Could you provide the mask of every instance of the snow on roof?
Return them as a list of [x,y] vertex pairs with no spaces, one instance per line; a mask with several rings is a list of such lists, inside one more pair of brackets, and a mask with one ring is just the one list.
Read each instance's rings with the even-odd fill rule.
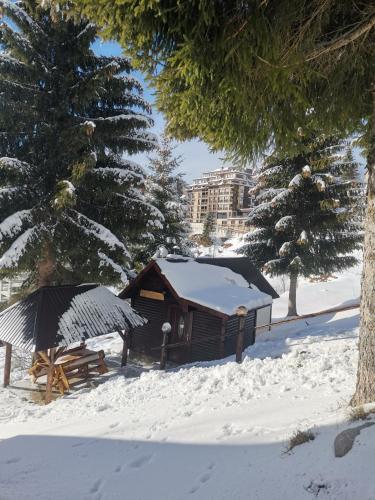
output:
[[260,291],[253,285],[249,288],[249,283],[239,274],[235,273],[228,268],[207,264],[199,263],[192,259],[187,258],[173,259],[169,259],[157,258],[156,262],[161,271],[178,295],[182,298],[202,305],[208,308],[221,312],[230,316],[235,314],[237,307],[242,305],[249,309],[255,309],[268,305],[272,303],[272,297]]

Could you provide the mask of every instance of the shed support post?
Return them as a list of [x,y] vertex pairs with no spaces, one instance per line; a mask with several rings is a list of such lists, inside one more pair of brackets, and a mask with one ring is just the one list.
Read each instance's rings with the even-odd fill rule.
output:
[[242,360],[242,355],[244,340],[244,333],[246,316],[240,316],[239,319],[239,330],[237,338],[236,351],[236,362],[241,364]]
[[4,378],[3,385],[5,387],[9,386],[10,381],[11,363],[12,349],[12,345],[4,342],[6,351],[5,352]]
[[53,384],[54,368],[55,352],[55,348],[50,348],[49,353],[49,363],[47,371],[47,378],[46,389],[45,400],[45,404],[49,404],[52,400],[52,388]]
[[130,332],[123,332],[119,330],[118,332],[123,341],[123,345],[121,361],[121,367],[123,367],[127,365],[128,352],[130,336]]

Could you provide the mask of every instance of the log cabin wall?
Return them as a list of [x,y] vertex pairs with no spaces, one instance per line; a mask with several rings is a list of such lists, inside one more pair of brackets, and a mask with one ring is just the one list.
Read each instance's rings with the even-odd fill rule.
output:
[[192,335],[191,357],[191,361],[205,361],[219,359],[223,357],[222,324],[222,320],[205,312],[197,310],[193,312]]
[[[226,322],[224,344],[224,357],[232,355],[236,352],[236,348],[237,338],[239,330],[239,318],[236,316],[231,316]],[[245,325],[244,349],[250,345],[254,344],[255,340],[255,332],[256,310],[250,310],[246,316]]]
[[[132,337],[130,350],[156,359],[160,359],[160,347],[162,343],[162,335],[161,328],[163,323],[169,320],[169,309],[171,305],[176,303],[160,276],[152,269],[143,278],[139,286],[134,289],[131,298],[132,306],[143,316],[148,319],[148,323],[141,327],[135,328]],[[140,296],[140,289],[164,293],[164,300],[157,300]]]
[[133,299],[134,308],[143,316],[148,319],[148,323],[144,326],[135,328],[132,337],[130,349],[132,351],[146,355],[156,359],[160,358],[160,350],[156,349],[160,347],[162,343],[162,335],[161,328],[163,323],[167,321],[168,309],[168,301],[159,301],[137,296]]

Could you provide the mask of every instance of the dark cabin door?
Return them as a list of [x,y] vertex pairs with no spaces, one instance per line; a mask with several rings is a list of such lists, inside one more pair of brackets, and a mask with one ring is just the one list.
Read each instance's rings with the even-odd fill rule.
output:
[[182,344],[168,350],[168,360],[180,364],[185,363],[189,361],[189,343],[188,345],[189,335],[188,314],[183,312],[179,306],[171,306],[170,313],[170,323],[172,328],[170,336],[170,344]]

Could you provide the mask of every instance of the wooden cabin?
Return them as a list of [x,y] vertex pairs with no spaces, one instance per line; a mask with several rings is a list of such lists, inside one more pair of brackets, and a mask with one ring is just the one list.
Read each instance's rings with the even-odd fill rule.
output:
[[150,262],[145,268],[119,295],[122,299],[131,299],[131,305],[148,320],[147,324],[133,330],[130,348],[131,354],[160,359],[163,340],[162,325],[166,322],[170,323],[171,329],[168,340],[167,360],[177,364],[223,358],[235,353],[240,320],[236,312],[239,306],[243,306],[247,309],[243,347],[253,344],[255,339],[255,325],[269,324],[271,316],[272,299],[279,296],[268,282],[254,266],[248,258],[216,259],[193,259],[172,255],[165,258],[159,258]]

